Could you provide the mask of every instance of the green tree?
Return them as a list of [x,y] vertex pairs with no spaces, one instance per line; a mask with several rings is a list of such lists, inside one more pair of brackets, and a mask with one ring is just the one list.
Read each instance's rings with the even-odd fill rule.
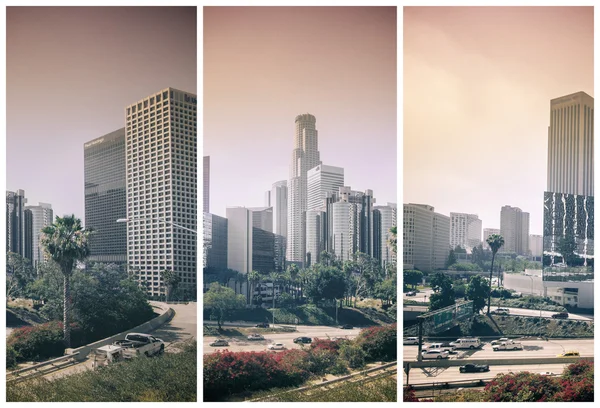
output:
[[173,293],[175,292],[178,286],[181,281],[181,279],[179,275],[172,271],[167,269],[161,272],[162,281],[166,287],[166,301],[172,300],[171,298]]
[[[486,243],[490,246],[492,253],[492,258],[490,270],[490,289],[491,285],[493,276],[493,268],[495,257],[498,251],[504,244],[504,239],[501,235],[497,234],[492,234],[487,238]],[[491,289],[488,295],[488,301],[487,314],[490,314],[491,300]]]
[[486,304],[486,300],[491,290],[489,282],[479,275],[475,275],[470,278],[466,293],[468,299],[473,301],[473,311],[476,315],[484,308]]
[[252,309],[253,305],[253,300],[255,291],[255,287],[258,282],[259,282],[261,278],[259,273],[257,271],[253,270],[247,274],[248,281],[250,288],[249,302]]
[[57,216],[54,224],[47,226],[42,229],[41,244],[49,255],[51,260],[55,262],[59,267],[63,276],[64,282],[63,321],[65,346],[70,348],[71,318],[70,278],[76,261],[83,261],[89,254],[89,238],[92,233],[91,229],[84,229],[81,224],[81,220],[72,215],[63,217]]
[[344,273],[339,268],[315,265],[314,271],[311,275],[306,286],[306,294],[315,304],[322,300],[333,300],[343,298],[347,284]]
[[443,308],[455,304],[455,293],[452,287],[452,280],[444,274],[438,272],[432,277],[431,282],[433,292],[430,297],[430,301],[429,310],[431,311]]
[[29,260],[14,252],[7,252],[6,269],[6,301],[8,302],[10,298],[26,296],[28,286],[34,282],[36,278],[36,273]]
[[276,272],[273,272],[269,273],[268,277],[272,284],[272,296],[273,308],[275,308],[275,286],[277,282],[281,279],[281,276]]
[[454,249],[454,253],[457,254],[466,254],[467,252],[465,248],[464,248],[459,245],[457,245]]
[[446,261],[446,268],[448,268],[452,265],[456,264],[457,262],[456,256],[455,254],[455,250],[451,249],[450,248],[449,254]]
[[215,315],[217,317],[218,329],[221,330],[223,321],[224,321],[231,311],[243,308],[246,303],[246,300],[244,296],[240,294],[236,294],[234,290],[228,287],[222,286],[218,282],[213,282],[210,286],[209,290],[204,294],[204,302],[203,304],[205,309],[210,309]]
[[422,283],[423,273],[423,272],[416,270],[404,270],[403,272],[403,276],[404,284],[407,285],[412,285],[413,289],[418,285]]
[[388,241],[387,243],[391,250],[394,254],[397,254],[397,228],[398,227],[394,226],[390,228],[388,236]]

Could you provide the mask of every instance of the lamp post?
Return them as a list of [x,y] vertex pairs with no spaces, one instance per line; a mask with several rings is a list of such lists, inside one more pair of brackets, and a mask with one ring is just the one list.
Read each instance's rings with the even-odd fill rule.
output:
[[[157,217],[133,217],[131,218],[121,218],[116,220],[117,223],[127,223],[131,221],[141,221],[139,220],[148,221],[153,221],[162,222],[187,231],[197,234],[197,231],[183,226],[163,218]],[[164,287],[164,282],[163,282],[161,288]],[[166,290],[165,295],[166,297]]]
[[[533,297],[534,292],[533,291],[533,276],[527,276],[530,278],[531,282],[531,294]],[[542,316],[542,308],[540,304],[540,310],[539,308],[540,314],[540,319]]]

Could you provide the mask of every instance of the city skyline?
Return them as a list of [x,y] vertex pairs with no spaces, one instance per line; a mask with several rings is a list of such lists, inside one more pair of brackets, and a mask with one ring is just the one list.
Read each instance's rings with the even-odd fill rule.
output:
[[346,185],[361,191],[372,189],[378,205],[397,201],[396,159],[396,7],[205,7],[204,15],[204,156],[210,156],[210,209],[213,214],[225,216],[226,208],[239,206],[256,207],[264,205],[264,193],[277,181],[290,179],[290,156],[294,148],[294,118],[307,113],[315,116],[320,160],[323,164],[344,168]]
[[[84,143],[125,127],[125,107],[155,91],[169,87],[196,92],[196,14],[196,7],[7,7],[7,160],[6,189],[12,191],[23,189],[30,205],[43,202],[52,204],[55,215],[74,214],[84,220]],[[31,112],[35,112],[35,120],[31,120]]]
[[550,123],[551,100],[582,91],[593,97],[593,7],[404,7],[404,158],[403,202],[425,204],[435,207],[435,211],[447,215],[453,212],[478,214],[485,228],[500,228],[500,214],[502,206],[509,205],[530,213],[530,234],[542,234],[543,196],[547,184],[548,130]]

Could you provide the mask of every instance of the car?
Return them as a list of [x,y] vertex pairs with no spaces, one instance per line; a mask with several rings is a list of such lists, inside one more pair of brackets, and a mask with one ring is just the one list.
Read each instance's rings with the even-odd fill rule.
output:
[[554,376],[555,374],[555,373],[547,371],[545,371],[538,373],[542,376]]
[[459,367],[459,372],[462,373],[468,373],[485,372],[490,371],[489,366],[490,365],[488,365],[487,365],[465,364],[467,365]]
[[560,312],[562,313],[557,313],[552,315],[552,318],[559,319],[568,319],[569,315],[569,314],[565,312]]
[[509,309],[507,308],[497,308],[496,310],[492,311],[492,314],[503,315],[509,315],[510,313]]
[[476,349],[481,348],[483,344],[481,342],[479,338],[461,338],[449,344],[453,346],[457,349],[469,349],[473,350]]
[[581,354],[577,351],[567,351],[562,353],[556,356],[560,358],[565,357],[579,357],[580,355]]
[[344,324],[346,325],[342,325],[341,328],[342,329],[353,329],[353,326],[349,324]]
[[454,353],[455,349],[454,345],[450,343],[434,343],[427,345],[423,346],[423,349],[428,350],[440,350],[447,351],[450,353]]
[[414,291],[410,291],[406,293],[406,296],[416,296],[416,292]]
[[523,348],[522,344],[517,342],[510,341],[508,342],[503,342],[499,344],[492,346],[493,351],[498,351],[517,350],[523,350]]
[[285,350],[286,348],[284,344],[282,343],[273,343],[269,345],[268,345],[267,349],[270,350]]
[[161,354],[164,352],[165,346],[164,341],[149,334],[141,333],[127,333],[124,340],[118,340],[113,343],[113,345],[122,347],[130,352],[135,351],[135,354],[144,355],[148,356]]
[[268,328],[270,327],[269,323],[260,323],[254,326],[257,328]]
[[419,343],[418,337],[408,337],[403,339],[403,345],[418,345]]
[[491,343],[492,346],[503,343],[504,342],[506,342],[513,341],[508,338],[501,338],[497,340],[493,340]]
[[216,339],[216,340],[210,343],[209,345],[213,347],[225,346],[229,346],[229,344],[227,340],[223,339]]
[[422,351],[422,359],[444,359],[449,358],[449,355],[448,351],[442,350],[426,350]]
[[302,336],[304,337],[298,337],[293,340],[294,343],[300,343],[305,344],[312,343],[312,339],[310,337],[306,337]]
[[265,340],[264,336],[263,336],[259,334],[255,333],[247,336],[247,339],[251,341]]

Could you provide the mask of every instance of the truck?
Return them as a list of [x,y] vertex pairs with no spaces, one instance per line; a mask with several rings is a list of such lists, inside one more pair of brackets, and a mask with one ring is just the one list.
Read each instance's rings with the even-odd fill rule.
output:
[[149,334],[137,333],[128,333],[123,340],[118,340],[113,343],[114,346],[119,346],[126,350],[124,353],[129,355],[133,351],[137,355],[153,356],[163,353],[165,348],[164,341]]
[[423,349],[426,350],[434,350],[447,351],[450,353],[454,352],[456,347],[453,345],[449,343],[432,343],[432,344],[424,346]]

